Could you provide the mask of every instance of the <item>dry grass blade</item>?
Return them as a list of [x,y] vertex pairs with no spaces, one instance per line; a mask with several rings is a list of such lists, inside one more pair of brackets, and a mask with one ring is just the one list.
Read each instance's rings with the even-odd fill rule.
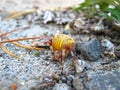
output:
[[50,37],[43,36],[39,36],[37,37],[32,37],[26,38],[22,38],[11,40],[11,39],[7,37],[8,40],[4,41],[0,41],[0,43],[7,43],[11,42],[15,45],[20,47],[32,50],[46,50],[43,48],[39,48],[28,46],[23,45],[17,42],[18,41],[26,40],[30,40],[31,38],[31,40],[36,39],[48,38]]
[[14,19],[23,15],[29,14],[37,11],[35,10],[37,9],[33,9],[25,12],[17,12],[9,17],[4,20],[7,20]]
[[18,28],[14,30],[8,31],[10,32],[3,33],[3,31],[1,31],[2,33],[0,36],[1,37],[11,33],[14,32],[21,30],[23,30],[24,28],[24,30],[28,28],[30,28],[29,24],[28,26],[23,26],[25,27]]
[[20,57],[11,52],[5,47],[2,45],[0,45],[0,47],[3,51],[12,56],[16,58],[18,58]]
[[14,39],[12,40],[0,41],[0,43],[4,43],[13,42],[19,41],[28,40],[40,39],[45,38],[49,38],[49,35],[48,37],[46,36],[38,36],[34,37],[22,38]]
[[[11,42],[15,45],[20,47],[32,50],[45,50],[42,48],[37,48],[29,46],[26,46],[21,44],[17,42],[13,42],[15,41],[11,39],[7,36],[6,37],[8,41],[0,41],[0,43],[6,43]],[[13,32],[20,31],[18,30],[23,30],[24,28],[24,30],[30,27],[31,26],[23,26],[25,27],[18,28],[14,30],[12,30],[8,32],[5,33],[2,31],[1,31],[3,34],[0,35],[0,37],[4,36]],[[27,40],[32,39],[34,38],[28,38],[24,39],[26,38],[22,38],[18,40],[14,40],[16,41]],[[39,37],[35,38],[35,39],[39,39]]]
[[[20,47],[32,50],[44,50],[44,48],[37,48],[29,46],[23,45],[17,42],[14,42],[14,40],[13,40],[9,39],[11,38],[5,37],[9,40],[7,41],[4,42],[4,41],[0,43],[4,43],[11,42],[15,45]],[[33,39],[35,38],[22,38],[24,39],[19,39],[15,40],[16,41],[18,41],[21,40],[19,41],[23,40],[28,39],[26,40]],[[38,38],[37,37],[37,39],[38,39]]]
[[[3,46],[1,42],[0,46],[1,49],[8,54],[16,58],[18,58],[20,57],[11,52],[4,46]],[[1,41],[1,37],[0,40]]]
[[[6,35],[16,31],[24,29],[29,28],[29,26],[26,26],[24,27],[10,31],[10,32],[5,33],[1,30],[0,29],[1,34],[2,32],[3,34],[0,35],[0,47],[3,51],[12,56],[16,58],[18,58],[20,57],[11,52],[4,46],[1,44],[11,42],[15,45],[20,47],[25,48],[32,50],[46,50],[43,48],[35,48],[30,46],[26,46],[19,43],[16,41],[26,40],[35,39],[39,39],[45,37],[43,36],[35,37],[25,38],[21,38],[14,40],[12,40]],[[8,41],[2,41],[1,37],[3,36],[6,36],[7,40]]]

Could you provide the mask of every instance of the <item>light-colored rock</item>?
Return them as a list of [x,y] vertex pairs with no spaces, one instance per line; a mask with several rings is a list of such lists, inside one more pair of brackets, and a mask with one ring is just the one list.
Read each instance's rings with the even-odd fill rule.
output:
[[84,69],[86,65],[86,63],[82,60],[76,60],[76,71],[77,73],[81,73]]
[[77,90],[83,90],[84,87],[82,81],[79,77],[77,77],[73,79],[73,87]]
[[67,84],[63,83],[56,83],[52,90],[71,90],[71,89]]
[[107,51],[114,51],[114,47],[115,48],[113,43],[109,40],[107,39],[103,39],[102,42],[102,46],[106,48]]

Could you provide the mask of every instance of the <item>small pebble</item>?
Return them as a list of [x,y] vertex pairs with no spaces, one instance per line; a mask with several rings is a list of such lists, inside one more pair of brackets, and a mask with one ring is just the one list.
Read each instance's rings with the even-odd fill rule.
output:
[[82,60],[76,60],[76,71],[77,73],[81,73],[84,69],[86,65],[86,63]]
[[57,81],[61,80],[60,79],[60,76],[57,74],[52,74],[52,77]]
[[114,47],[115,48],[113,43],[109,40],[107,39],[103,39],[102,42],[102,46],[106,48],[107,51],[114,51]]
[[67,84],[71,87],[72,87],[73,77],[74,76],[70,75],[68,76],[67,77]]
[[65,83],[67,82],[67,78],[63,75],[60,76],[62,77],[60,77],[62,82]]
[[70,88],[67,84],[63,83],[56,83],[52,90],[71,90],[71,86]]
[[77,90],[83,90],[84,88],[82,80],[79,78],[77,77],[73,79],[73,87]]

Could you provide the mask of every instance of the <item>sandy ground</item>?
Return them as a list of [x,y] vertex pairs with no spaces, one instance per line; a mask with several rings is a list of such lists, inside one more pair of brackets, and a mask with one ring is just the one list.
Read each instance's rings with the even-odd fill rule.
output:
[[13,12],[14,11],[20,11],[33,8],[34,7],[38,7],[43,10],[47,9],[51,9],[52,10],[59,7],[63,8],[66,7],[77,5],[80,3],[84,1],[85,0],[0,0],[0,9],[5,9],[5,10]]

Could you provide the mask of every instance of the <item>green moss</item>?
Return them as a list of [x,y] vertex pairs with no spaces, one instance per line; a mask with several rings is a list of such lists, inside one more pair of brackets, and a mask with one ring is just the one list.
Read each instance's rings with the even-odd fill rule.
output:
[[34,56],[38,57],[39,55],[39,51],[37,50],[34,51]]

